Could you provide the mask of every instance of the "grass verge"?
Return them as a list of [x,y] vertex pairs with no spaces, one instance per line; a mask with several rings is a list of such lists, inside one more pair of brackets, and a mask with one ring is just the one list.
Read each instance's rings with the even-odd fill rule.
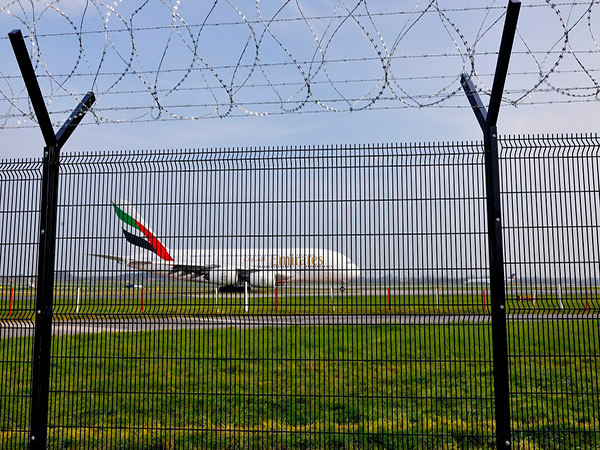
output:
[[[482,324],[436,325],[411,324],[373,326],[274,327],[253,329],[173,330],[54,337],[53,344],[51,399],[49,439],[51,448],[249,448],[326,448],[349,449],[490,448],[494,446],[493,374],[490,327]],[[600,327],[597,320],[575,321],[564,320],[509,323],[511,401],[515,448],[598,448],[600,444],[598,368]],[[29,396],[31,338],[0,339],[0,389],[0,447],[25,447]]]

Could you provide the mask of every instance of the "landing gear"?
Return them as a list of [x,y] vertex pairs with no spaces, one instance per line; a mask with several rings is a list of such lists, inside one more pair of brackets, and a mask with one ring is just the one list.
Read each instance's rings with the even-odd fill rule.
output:
[[[226,285],[228,286],[223,286],[219,287],[219,292],[222,293],[245,293],[245,286],[243,285]],[[248,285],[248,291],[252,290],[251,289]]]

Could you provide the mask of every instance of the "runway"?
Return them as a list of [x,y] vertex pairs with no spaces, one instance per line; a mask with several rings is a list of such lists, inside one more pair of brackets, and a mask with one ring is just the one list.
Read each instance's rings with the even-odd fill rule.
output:
[[[53,336],[85,334],[146,332],[166,330],[207,330],[228,328],[255,329],[266,327],[323,326],[362,326],[385,325],[442,325],[465,324],[482,325],[491,324],[491,316],[487,314],[483,315],[452,315],[394,314],[362,315],[358,314],[344,315],[273,315],[177,317],[170,317],[146,315],[142,318],[138,315],[125,318],[89,319],[82,318],[56,319],[51,327]],[[507,321],[549,321],[596,320],[600,318],[600,313],[538,313],[519,313],[507,315]],[[34,322],[29,320],[1,320],[0,325],[0,339],[34,336]]]

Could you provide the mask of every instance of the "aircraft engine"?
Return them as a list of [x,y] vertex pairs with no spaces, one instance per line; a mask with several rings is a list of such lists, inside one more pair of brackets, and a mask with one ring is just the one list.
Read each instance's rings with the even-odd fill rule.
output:
[[275,287],[275,281],[274,272],[263,271],[261,272],[255,272],[250,274],[249,279],[249,284],[254,287]]
[[228,286],[237,284],[238,280],[238,276],[236,270],[214,270],[207,273],[206,279],[211,283],[224,286]]

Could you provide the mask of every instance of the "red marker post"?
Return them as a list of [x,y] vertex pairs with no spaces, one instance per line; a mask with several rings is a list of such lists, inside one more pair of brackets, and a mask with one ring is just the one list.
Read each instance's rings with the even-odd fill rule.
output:
[[387,290],[388,309],[389,312],[391,309],[391,292],[389,287]]
[[13,304],[14,294],[14,290],[15,289],[11,288],[10,293],[9,311],[8,317],[9,316],[10,318],[12,314]]
[[589,290],[586,290],[586,302],[585,306],[586,310],[589,310]]
[[274,290],[274,310],[277,311],[277,287],[275,287]]
[[145,310],[145,292],[146,291],[142,290],[142,295],[141,312],[143,313]]
[[482,292],[483,296],[483,303],[484,309],[488,310],[487,309],[486,296],[486,291],[485,288]]

